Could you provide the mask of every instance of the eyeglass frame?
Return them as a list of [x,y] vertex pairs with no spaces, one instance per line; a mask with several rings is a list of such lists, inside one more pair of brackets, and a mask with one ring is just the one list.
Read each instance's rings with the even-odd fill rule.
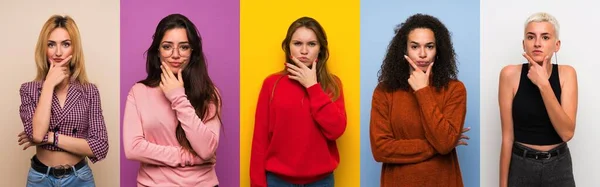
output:
[[[179,44],[175,45],[171,42],[167,41],[164,41],[159,45],[158,50],[161,56],[166,57],[164,58],[172,57],[176,48],[178,52],[181,57],[190,57],[193,51],[193,49],[189,43],[190,42],[183,42]],[[181,47],[183,43],[183,45],[188,45],[190,50],[189,55],[182,55]],[[171,50],[164,50],[162,46],[166,43],[175,46],[170,49]],[[164,52],[170,52],[170,55],[167,55],[163,56],[162,53]]]

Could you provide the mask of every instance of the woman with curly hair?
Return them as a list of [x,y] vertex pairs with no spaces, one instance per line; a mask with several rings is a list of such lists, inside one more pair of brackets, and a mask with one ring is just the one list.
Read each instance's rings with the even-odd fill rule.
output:
[[464,84],[457,79],[456,55],[453,47],[448,29],[436,18],[428,15],[417,14],[410,17],[395,29],[395,34],[389,46],[378,77],[379,82],[373,94],[370,125],[370,137],[373,156],[377,162],[382,162],[381,181],[381,186],[438,186],[442,184],[449,186],[463,186],[458,160],[455,147],[459,145],[467,145],[462,139],[469,139],[461,134],[469,129],[462,130],[466,113],[466,90]]

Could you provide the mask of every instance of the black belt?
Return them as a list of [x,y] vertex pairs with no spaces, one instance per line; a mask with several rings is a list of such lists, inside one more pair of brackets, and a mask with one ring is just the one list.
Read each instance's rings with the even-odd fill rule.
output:
[[561,145],[556,149],[555,149],[548,151],[537,151],[527,150],[523,148],[519,147],[519,145],[513,145],[513,147],[512,152],[517,155],[522,157],[531,158],[538,160],[547,159],[558,156],[558,155],[563,154],[567,152],[567,146],[565,145]]
[[[73,167],[69,166],[59,166],[55,167],[50,167],[50,170],[48,174],[57,178],[61,178],[62,177],[73,173]],[[47,173],[49,167],[44,164],[35,156],[33,156],[31,160],[31,168],[36,171],[40,173],[46,174],[46,171]],[[87,163],[85,159],[83,159],[75,165],[75,170],[78,170],[87,165]]]

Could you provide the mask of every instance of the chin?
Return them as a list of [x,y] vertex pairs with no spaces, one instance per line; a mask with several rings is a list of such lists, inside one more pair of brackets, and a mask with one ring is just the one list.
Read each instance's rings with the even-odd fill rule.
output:
[[544,61],[544,57],[540,56],[535,56],[537,57],[533,57],[533,59],[535,62],[542,63]]
[[170,68],[173,74],[177,74],[180,69],[181,68],[170,67],[172,68]]

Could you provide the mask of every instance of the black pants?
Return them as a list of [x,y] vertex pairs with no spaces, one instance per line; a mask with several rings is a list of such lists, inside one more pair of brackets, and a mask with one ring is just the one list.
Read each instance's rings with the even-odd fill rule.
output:
[[528,158],[523,155],[518,155],[514,153],[514,149],[520,149],[521,153],[524,149],[528,153],[539,153],[540,151],[522,145],[518,143],[513,143],[513,152],[511,158],[508,179],[508,187],[575,187],[575,183],[573,173],[571,155],[566,143],[565,143],[547,152],[552,152],[558,150],[563,150],[563,152],[559,152],[559,154],[553,157],[547,158]]

